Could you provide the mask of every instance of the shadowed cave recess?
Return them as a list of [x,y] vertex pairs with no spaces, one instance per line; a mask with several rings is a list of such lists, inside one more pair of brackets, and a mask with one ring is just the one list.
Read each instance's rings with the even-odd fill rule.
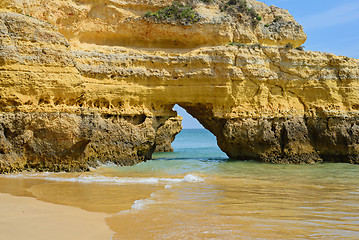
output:
[[232,160],[255,160],[274,163],[312,163],[325,161],[359,163],[359,60],[347,57],[304,50],[300,46],[307,40],[303,29],[286,10],[254,0],[245,1],[251,11],[243,7],[241,1],[193,1],[193,9],[201,17],[191,24],[177,19],[162,20],[144,17],[148,11],[155,12],[167,6],[169,1],[105,1],[101,3],[93,0],[44,2],[39,0],[27,1],[6,0],[0,3],[0,68],[0,173],[28,170],[45,171],[85,171],[103,162],[112,162],[122,166],[132,165],[150,159],[154,151],[172,151],[170,144],[181,129],[181,119],[172,108],[177,103],[216,136],[218,145]]

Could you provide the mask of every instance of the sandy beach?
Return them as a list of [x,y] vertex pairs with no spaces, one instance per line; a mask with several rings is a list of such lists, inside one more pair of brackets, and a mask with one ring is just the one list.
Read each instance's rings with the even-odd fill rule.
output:
[[46,240],[50,239],[55,240],[82,240],[96,240],[100,239],[102,240],[111,239],[113,233],[106,224],[105,218],[110,216],[108,214],[87,212],[87,211],[73,207],[53,204],[44,202],[28,197],[19,197],[6,194],[0,193],[0,225],[1,239],[14,240]]

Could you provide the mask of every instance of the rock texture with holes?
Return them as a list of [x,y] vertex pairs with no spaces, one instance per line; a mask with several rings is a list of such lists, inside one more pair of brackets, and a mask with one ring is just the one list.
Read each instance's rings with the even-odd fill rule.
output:
[[182,123],[182,117],[178,116],[177,117],[173,117],[167,120],[164,125],[159,128],[157,132],[156,139],[156,147],[155,152],[173,152],[174,150],[172,147],[171,143],[175,140],[176,135],[181,132],[182,128],[181,121]]
[[251,159],[280,163],[308,163],[327,161],[359,163],[359,60],[329,54],[295,49],[307,39],[302,28],[287,11],[252,0],[247,0],[247,10],[240,11],[232,6],[222,8],[226,1],[210,4],[194,1],[194,8],[202,18],[196,24],[184,25],[175,21],[159,22],[141,17],[148,11],[154,12],[167,5],[168,1],[99,1],[91,0],[72,1],[4,0],[0,4],[0,173],[35,169],[41,171],[82,171],[101,162],[111,161],[121,165],[130,165],[151,158],[153,151],[171,151],[170,143],[180,130],[180,119],[171,107],[178,103],[215,135],[221,149],[234,159]]

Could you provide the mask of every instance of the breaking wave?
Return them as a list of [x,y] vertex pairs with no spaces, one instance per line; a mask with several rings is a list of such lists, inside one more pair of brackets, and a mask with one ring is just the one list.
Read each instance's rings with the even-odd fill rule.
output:
[[43,173],[36,173],[34,174],[21,174],[5,175],[5,177],[16,178],[25,178],[40,179],[49,181],[64,182],[92,183],[107,184],[123,185],[130,184],[147,184],[151,185],[164,184],[172,184],[184,182],[202,182],[205,180],[198,176],[192,174],[188,174],[182,178],[167,178],[145,177],[108,177],[99,175],[89,176],[82,176],[84,175],[74,177],[53,176],[57,174]]

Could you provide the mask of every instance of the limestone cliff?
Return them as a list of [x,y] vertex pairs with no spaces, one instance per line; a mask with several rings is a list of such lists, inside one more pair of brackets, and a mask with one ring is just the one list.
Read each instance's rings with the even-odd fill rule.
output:
[[270,162],[309,163],[319,161],[334,161],[359,163],[359,60],[326,53],[304,51],[297,47],[307,40],[302,28],[287,11],[252,0],[246,1],[245,10],[241,5],[245,1],[219,1],[215,3],[192,2],[193,9],[200,15],[200,20],[192,25],[174,21],[157,21],[143,17],[147,11],[155,12],[171,3],[164,1],[128,0],[124,1],[110,0],[103,1],[87,0],[52,1],[36,0],[4,0],[0,5],[0,172],[8,172],[29,169],[57,171],[62,170],[84,170],[101,162],[110,161],[123,165],[130,165],[150,158],[161,138],[172,139],[178,131],[173,131],[180,122],[172,108],[175,103],[181,105],[217,137],[218,144],[232,159],[255,159]]
[[174,150],[172,147],[172,143],[175,139],[176,135],[181,132],[182,128],[181,121],[182,123],[182,117],[179,116],[168,119],[165,123],[165,124],[158,129],[156,137],[156,147],[155,152],[173,152]]

